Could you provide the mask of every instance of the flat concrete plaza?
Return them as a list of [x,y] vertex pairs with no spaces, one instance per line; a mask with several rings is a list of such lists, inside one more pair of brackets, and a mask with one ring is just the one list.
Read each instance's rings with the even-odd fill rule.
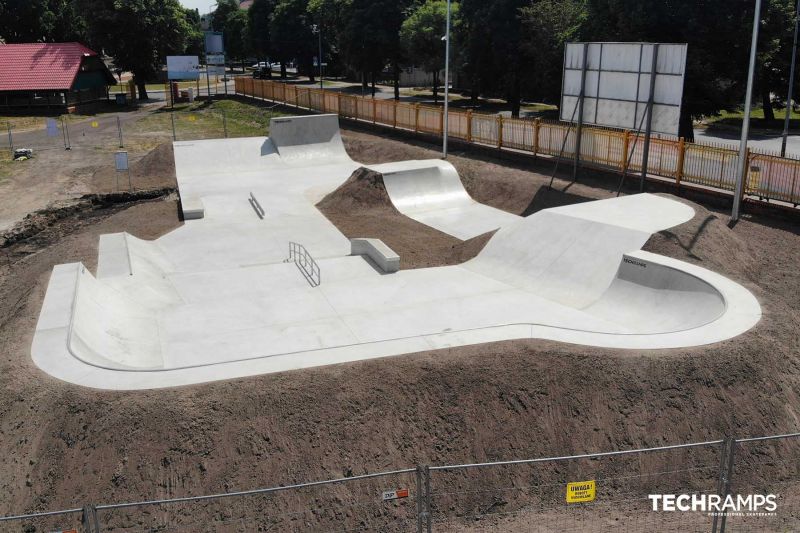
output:
[[[744,287],[707,269],[640,250],[653,233],[685,223],[694,216],[693,208],[665,197],[643,194],[543,210],[524,218],[475,202],[466,192],[455,169],[444,160],[410,161],[369,166],[382,175],[386,190],[397,210],[413,219],[463,240],[497,230],[477,257],[458,265],[387,273],[363,255],[351,255],[351,242],[314,206],[363,166],[347,157],[334,115],[272,119],[270,137],[174,142],[175,163],[185,225],[152,242],[124,233],[102,235],[96,276],[79,263],[60,265],[53,270],[31,349],[34,362],[45,372],[69,382],[94,388],[127,390],[168,387],[500,340],[538,338],[620,349],[663,349],[709,344],[737,336],[755,325],[762,315],[758,301]],[[302,257],[290,256],[290,243],[301,245]]]

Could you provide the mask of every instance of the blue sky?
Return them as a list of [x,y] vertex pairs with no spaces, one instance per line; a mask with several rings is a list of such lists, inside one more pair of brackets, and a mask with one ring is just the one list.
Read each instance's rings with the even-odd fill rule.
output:
[[183,6],[199,10],[201,15],[207,13],[211,11],[211,6],[216,4],[216,0],[180,0],[180,2]]

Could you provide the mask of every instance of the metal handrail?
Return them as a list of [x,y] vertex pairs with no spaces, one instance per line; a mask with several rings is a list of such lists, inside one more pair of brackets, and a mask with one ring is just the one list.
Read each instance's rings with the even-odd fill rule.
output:
[[321,283],[321,273],[318,265],[311,255],[303,245],[289,241],[289,256],[284,262],[294,262],[303,275],[312,287],[318,287]]

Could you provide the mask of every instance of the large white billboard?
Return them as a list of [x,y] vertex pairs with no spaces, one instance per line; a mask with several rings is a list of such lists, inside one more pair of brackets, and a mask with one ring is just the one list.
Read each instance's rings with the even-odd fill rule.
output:
[[198,56],[167,56],[167,68],[169,80],[195,80],[199,79],[199,60]]
[[561,120],[575,122],[579,115],[578,105],[581,89],[585,53],[586,62],[584,90],[583,123],[634,130],[644,129],[651,86],[654,51],[658,47],[653,103],[652,132],[674,135],[678,133],[685,72],[687,44],[625,43],[568,43],[565,52],[560,115]]

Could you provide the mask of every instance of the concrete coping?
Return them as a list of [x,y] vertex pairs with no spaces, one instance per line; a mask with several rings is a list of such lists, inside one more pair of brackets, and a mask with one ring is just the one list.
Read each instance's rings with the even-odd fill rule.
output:
[[399,271],[400,265],[400,257],[380,239],[370,238],[353,238],[351,241],[351,255],[365,255],[371,259],[386,273],[393,273]]
[[184,220],[200,219],[204,218],[204,205],[201,198],[181,198],[181,204]]

